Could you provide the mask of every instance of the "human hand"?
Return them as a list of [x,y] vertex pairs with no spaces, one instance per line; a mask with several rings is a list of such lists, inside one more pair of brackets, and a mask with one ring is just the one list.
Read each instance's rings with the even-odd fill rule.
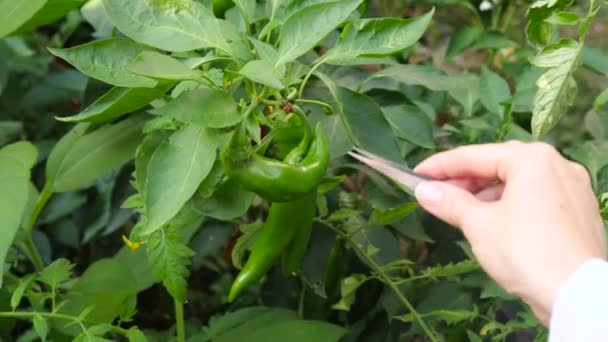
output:
[[542,323],[548,324],[553,303],[559,288],[575,270],[589,259],[606,257],[606,238],[597,202],[591,187],[589,175],[585,168],[564,158],[550,145],[543,143],[508,142],[504,143],[464,146],[434,155],[418,165],[415,171],[439,180],[420,184],[416,189],[416,196],[422,207],[440,219],[462,230],[482,268],[507,291],[520,297],[529,304]]

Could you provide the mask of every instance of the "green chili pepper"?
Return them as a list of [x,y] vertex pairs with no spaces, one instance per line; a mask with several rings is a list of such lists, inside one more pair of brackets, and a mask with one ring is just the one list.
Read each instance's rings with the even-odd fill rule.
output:
[[316,190],[291,202],[279,203],[272,203],[269,212],[267,219],[258,236],[255,242],[250,255],[246,263],[234,281],[229,294],[228,301],[232,302],[243,290],[257,282],[271,267],[279,261],[282,254],[296,235],[301,225],[297,224],[301,219],[307,220],[316,207],[315,201],[316,197]]
[[329,150],[323,129],[319,122],[316,127],[312,142],[308,145],[306,136],[299,145],[286,156],[285,161],[276,160],[253,152],[248,143],[242,144],[248,139],[243,139],[241,130],[236,131],[226,149],[222,151],[222,158],[227,176],[236,180],[245,188],[257,194],[261,197],[271,202],[288,202],[308,194],[318,185],[325,173],[329,163]]
[[337,236],[329,257],[327,263],[325,275],[325,290],[327,295],[331,295],[335,290],[340,278],[342,272],[342,268],[344,264],[343,254],[343,248],[341,239]]
[[283,256],[283,274],[286,276],[298,271],[302,259],[307,251],[308,245],[312,231],[313,220],[315,215],[316,209],[317,192],[315,187],[313,192],[300,201],[301,206],[299,215],[286,222],[287,225],[291,225],[296,229],[296,233]]

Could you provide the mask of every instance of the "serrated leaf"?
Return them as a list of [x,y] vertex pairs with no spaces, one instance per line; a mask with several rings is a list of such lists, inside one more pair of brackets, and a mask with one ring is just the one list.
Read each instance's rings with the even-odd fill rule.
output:
[[578,64],[581,48],[580,43],[572,40],[563,40],[545,49],[531,60],[534,65],[548,69],[536,82],[538,90],[534,100],[534,105],[531,125],[533,134],[536,139],[540,138],[556,125],[559,120],[565,113],[575,99],[577,92],[577,86],[573,76]]
[[342,208],[333,212],[327,219],[329,221],[342,221],[347,219],[351,217],[355,217],[360,215],[361,213],[360,211],[352,209],[346,208]]
[[13,311],[18,307],[24,294],[29,288],[31,284],[35,278],[35,274],[31,274],[19,280],[19,284],[12,293],[10,303],[11,301],[11,307]]
[[188,267],[191,262],[191,257],[195,254],[181,240],[178,234],[170,227],[164,229],[158,230],[151,235],[146,245],[149,257],[149,261],[158,279],[160,279],[167,290],[174,299],[180,303],[185,303],[187,299],[187,283],[186,279],[189,275],[189,271]]
[[49,331],[46,319],[41,316],[42,315],[36,314],[33,319],[33,323],[34,329],[43,342],[45,342],[47,338],[48,332]]
[[222,128],[232,126],[238,123],[242,120],[242,116],[238,109],[237,104],[231,95],[225,91],[204,87],[189,90],[182,93],[176,98],[167,103],[166,105],[149,111],[152,114],[170,117],[179,121],[186,123],[194,124],[202,127],[217,128]]
[[294,13],[287,18],[282,26],[279,42],[279,58],[276,62],[277,66],[293,61],[313,48],[341,23],[348,18],[353,11],[361,4],[362,0],[343,0],[312,5],[304,8]]
[[89,124],[85,123],[78,124],[59,141],[50,153],[46,166],[47,181],[52,184],[54,192],[64,192],[79,189],[89,186],[98,178],[105,175],[133,158],[137,147],[142,139],[142,128],[145,122],[145,116],[133,116],[116,123],[102,126],[91,132],[88,132]]
[[183,52],[206,48],[215,48],[231,54],[232,48],[228,41],[238,42],[241,38],[236,28],[227,21],[215,18],[212,12],[197,1],[179,0],[164,1],[150,0],[131,0],[127,2],[120,0],[103,0],[105,10],[113,24],[123,33],[127,36],[142,43],[161,49],[174,52]]
[[263,221],[257,221],[247,224],[241,224],[239,228],[242,234],[238,239],[231,253],[231,258],[233,266],[238,269],[242,269],[243,265],[243,261],[245,257],[248,250],[254,245],[258,232],[262,229],[263,225]]
[[126,66],[136,57],[142,52],[150,49],[127,38],[120,37],[100,40],[97,40],[70,48],[61,49],[51,48],[48,49],[52,54],[68,62],[81,72],[88,76],[118,87],[142,87],[151,88],[156,86],[157,82],[149,78],[131,73],[126,70]]
[[[463,310],[436,310],[431,312],[423,314],[423,317],[426,319],[431,318],[440,320],[445,322],[450,325],[473,319],[477,317],[478,313],[473,311]],[[413,314],[409,313],[409,314],[395,316],[395,318],[404,322],[413,322],[415,319]]]
[[358,57],[383,57],[412,46],[422,37],[434,13],[434,8],[427,13],[421,16],[407,19],[389,18],[383,18],[361,19],[352,21],[347,24],[338,40],[328,53],[319,58],[327,63],[344,65],[358,62]]
[[216,152],[218,144],[218,136],[214,131],[192,125],[188,125],[173,134],[168,138],[164,140],[151,156],[147,168],[147,175],[144,186],[145,213],[147,217],[147,222],[142,234],[146,235],[157,230],[174,217],[195,192],[198,187],[210,171],[216,159]]
[[342,280],[341,287],[341,298],[338,303],[334,304],[331,308],[338,310],[349,311],[351,306],[354,304],[356,297],[355,295],[357,290],[363,283],[369,279],[369,278],[362,274],[352,274]]
[[374,209],[370,217],[369,222],[370,225],[389,225],[402,219],[414,211],[418,206],[417,202],[407,202],[397,207],[384,210],[380,209]]
[[51,287],[55,288],[70,278],[71,271],[74,266],[69,260],[62,258],[56,260],[45,268],[45,269],[39,272],[38,276],[38,280],[50,286]]
[[448,277],[472,272],[480,268],[479,264],[474,260],[466,260],[454,264],[450,263],[450,264],[441,265],[433,267],[429,267],[421,272],[422,275],[432,278],[443,277]]
[[153,88],[123,88],[115,87],[111,89],[82,111],[76,115],[64,117],[56,117],[57,120],[68,122],[89,122],[100,123],[110,121],[143,108],[155,99],[163,95],[174,84],[163,84]]

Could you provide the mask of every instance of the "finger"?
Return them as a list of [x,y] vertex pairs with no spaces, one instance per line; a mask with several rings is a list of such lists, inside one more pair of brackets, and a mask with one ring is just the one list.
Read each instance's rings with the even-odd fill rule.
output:
[[501,183],[502,184],[497,184],[483,189],[475,194],[475,197],[481,201],[487,202],[500,200],[503,192],[504,191],[504,187],[505,185]]
[[507,172],[511,165],[515,164],[518,154],[524,144],[519,142],[510,142],[506,143],[470,145],[459,147],[449,151],[439,153],[430,157],[418,165],[415,169],[415,171],[439,180],[470,177],[475,178],[498,179],[505,181]]
[[476,193],[494,184],[497,181],[493,179],[475,178],[468,177],[464,178],[449,179],[444,181],[446,183],[459,187],[472,193]]
[[451,225],[459,228],[463,228],[463,224],[483,203],[475,197],[472,193],[453,185],[441,182],[425,182],[418,185],[415,190],[416,197],[422,207],[433,215]]

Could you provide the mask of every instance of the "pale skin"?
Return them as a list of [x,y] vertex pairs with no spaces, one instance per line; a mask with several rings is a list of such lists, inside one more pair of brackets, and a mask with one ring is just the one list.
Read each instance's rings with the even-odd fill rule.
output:
[[469,145],[433,155],[418,165],[415,171],[438,180],[420,184],[416,189],[416,197],[425,210],[453,226],[459,228],[471,245],[473,252],[483,269],[507,291],[518,296],[528,304],[543,323],[548,324],[556,295],[560,287],[577,268],[592,258],[606,259],[606,237],[597,202],[591,187],[589,174],[584,167],[564,158],[550,145],[543,143],[506,142],[495,144]]

